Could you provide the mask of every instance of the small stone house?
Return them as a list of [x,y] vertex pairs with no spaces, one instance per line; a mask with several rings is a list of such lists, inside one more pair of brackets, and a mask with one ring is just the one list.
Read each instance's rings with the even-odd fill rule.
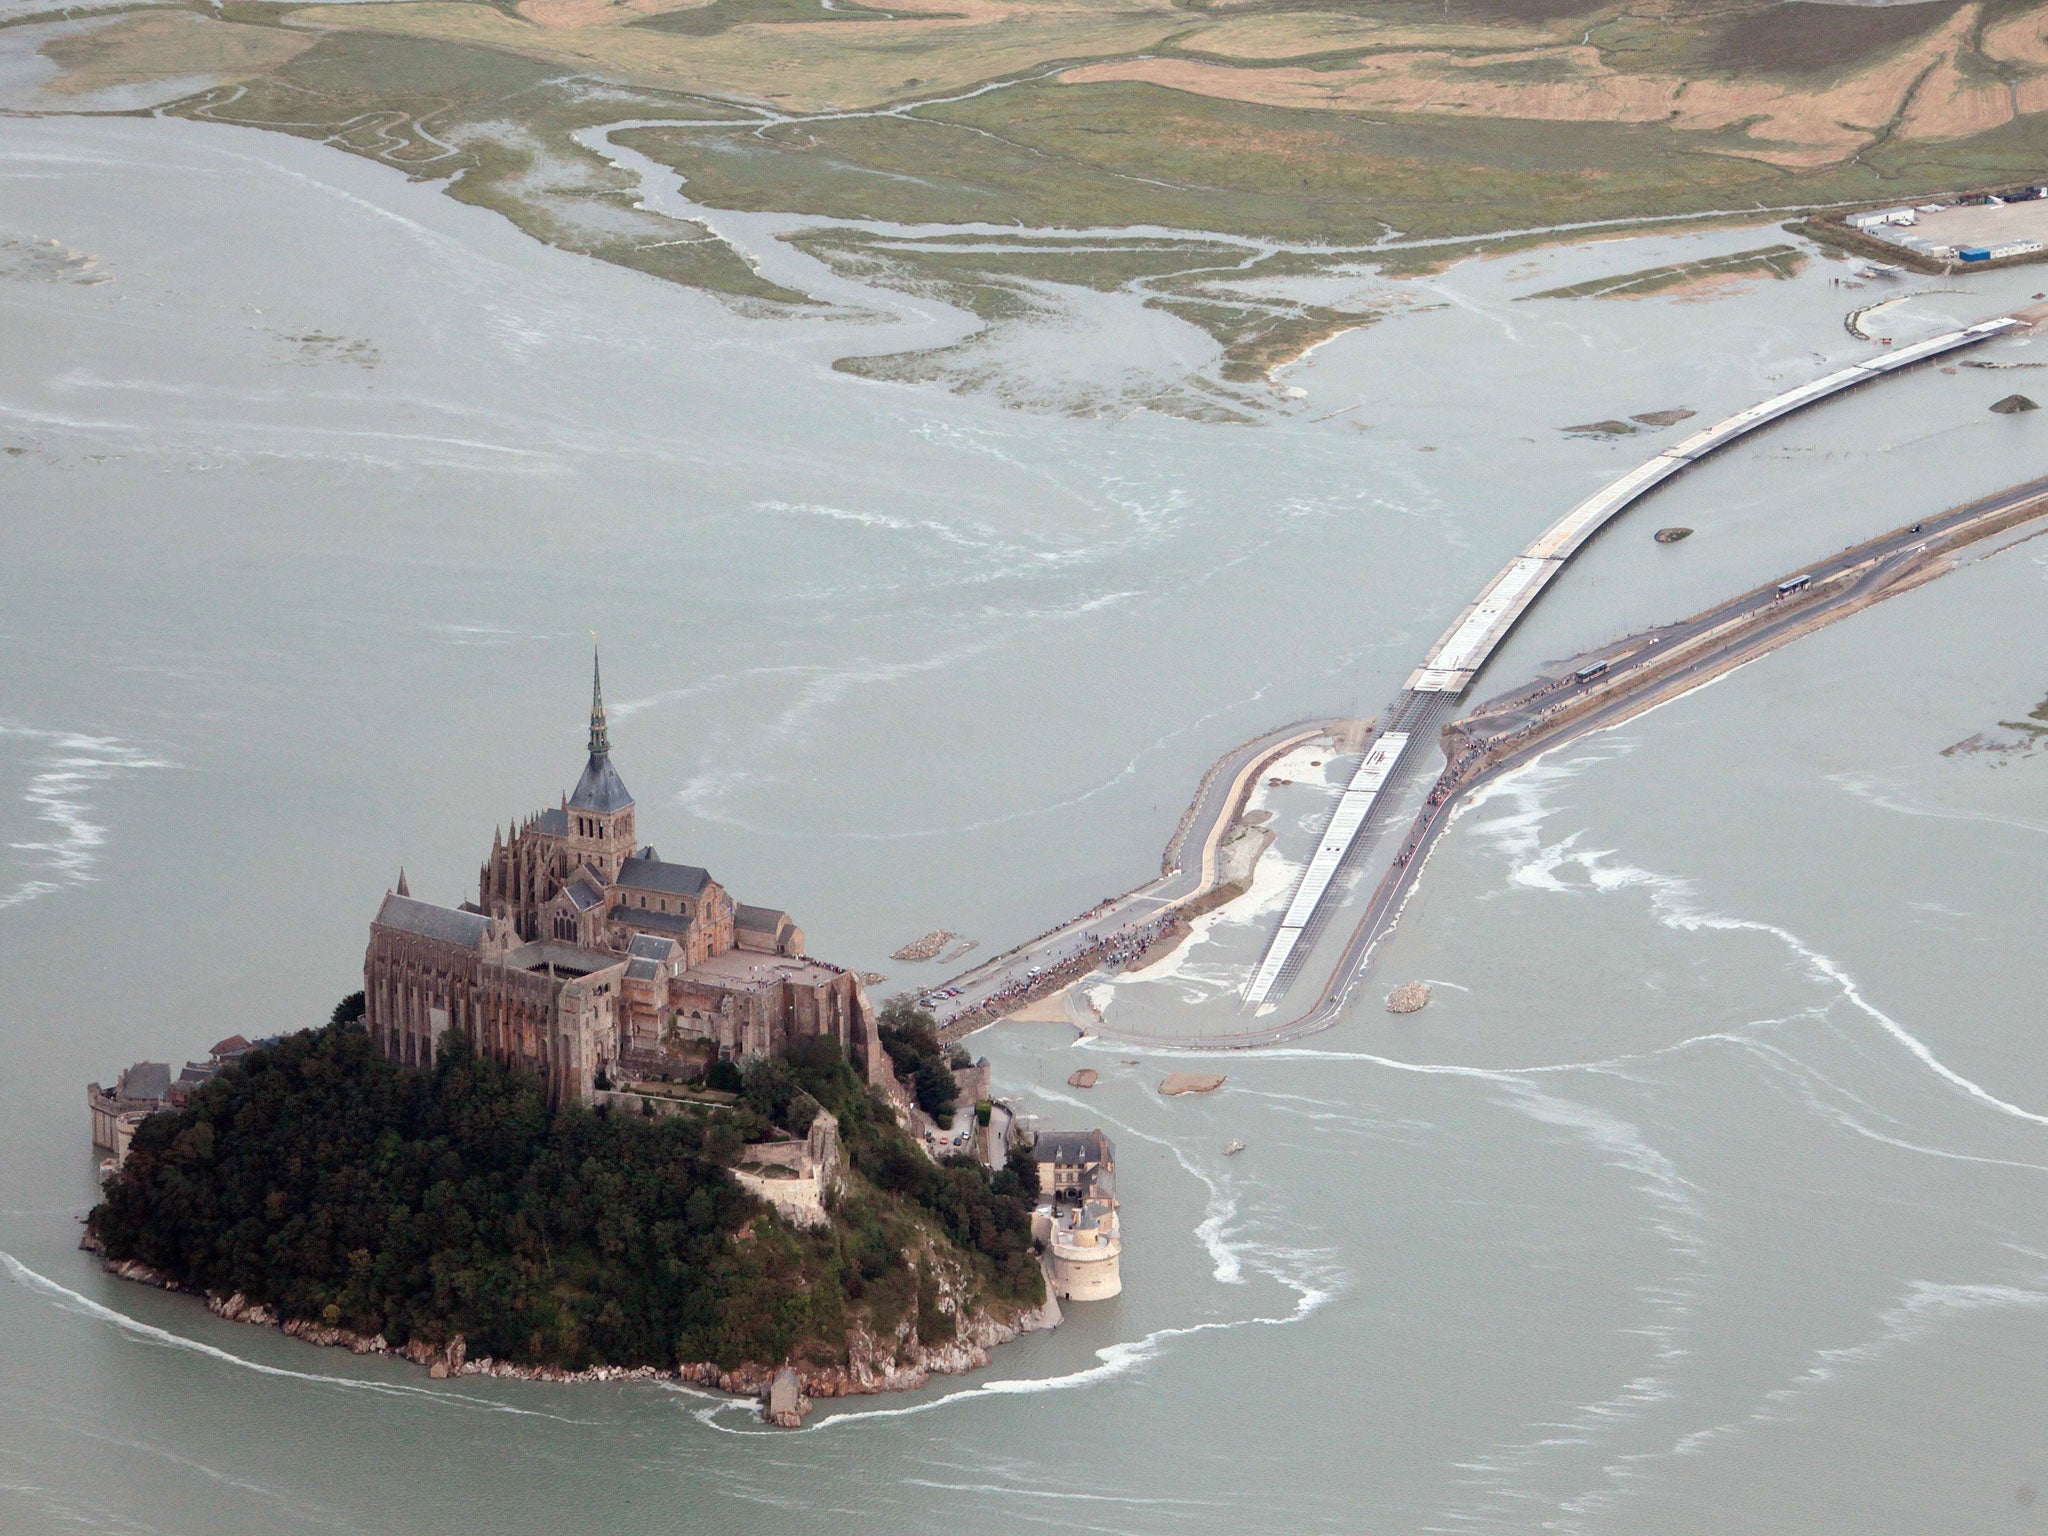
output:
[[1056,1202],[1081,1200],[1114,1173],[1114,1150],[1112,1141],[1099,1128],[1087,1131],[1041,1131],[1034,1140],[1033,1155],[1037,1165],[1041,1197]]

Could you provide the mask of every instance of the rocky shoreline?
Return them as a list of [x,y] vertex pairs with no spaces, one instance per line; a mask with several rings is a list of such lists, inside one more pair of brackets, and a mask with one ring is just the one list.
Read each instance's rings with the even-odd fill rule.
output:
[[[1025,1334],[1058,1327],[1063,1315],[1048,1285],[1046,1303],[1009,1321],[962,1307],[960,1296],[941,1281],[941,1305],[955,1317],[956,1337],[946,1343],[927,1345],[914,1338],[912,1318],[884,1338],[857,1329],[847,1338],[847,1364],[829,1366],[746,1363],[729,1370],[710,1362],[687,1363],[675,1368],[648,1366],[595,1366],[581,1371],[470,1356],[460,1334],[441,1347],[414,1340],[394,1347],[384,1338],[298,1319],[281,1319],[269,1307],[238,1294],[200,1293],[140,1261],[102,1258],[103,1268],[120,1279],[203,1298],[209,1311],[224,1319],[273,1328],[310,1344],[405,1360],[426,1369],[432,1379],[483,1376],[552,1383],[672,1381],[770,1402],[771,1391],[783,1377],[783,1387],[765,1421],[796,1428],[818,1399],[920,1389],[935,1375],[959,1375],[991,1364],[990,1350]],[[792,1375],[797,1396],[793,1409],[786,1402]],[[89,1234],[80,1247],[99,1252]]]

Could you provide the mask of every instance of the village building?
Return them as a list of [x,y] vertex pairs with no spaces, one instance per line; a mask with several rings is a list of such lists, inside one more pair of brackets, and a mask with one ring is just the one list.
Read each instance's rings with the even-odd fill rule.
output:
[[103,1172],[113,1172],[125,1162],[137,1127],[150,1115],[162,1109],[181,1107],[198,1087],[256,1045],[236,1034],[212,1046],[206,1061],[188,1061],[174,1079],[167,1063],[139,1062],[124,1071],[111,1089],[94,1082],[87,1086],[94,1148],[109,1155],[102,1161]]
[[594,664],[587,761],[576,787],[560,803],[495,834],[474,901],[450,908],[415,899],[402,872],[373,920],[364,968],[365,1026],[390,1061],[431,1066],[451,1028],[468,1037],[482,1055],[537,1072],[554,1100],[590,1102],[615,1077],[659,1068],[667,1052],[696,1042],[726,1060],[781,1053],[800,1040],[829,1036],[872,1081],[887,1071],[870,1002],[856,974],[804,955],[804,933],[784,911],[739,903],[702,867],[668,861],[638,839],[635,802],[612,763],[601,681]]
[[1088,1185],[1098,1173],[1114,1174],[1114,1145],[1102,1130],[1084,1131],[1040,1131],[1036,1136],[1031,1150],[1038,1169],[1041,1199],[1055,1202],[1081,1199]]

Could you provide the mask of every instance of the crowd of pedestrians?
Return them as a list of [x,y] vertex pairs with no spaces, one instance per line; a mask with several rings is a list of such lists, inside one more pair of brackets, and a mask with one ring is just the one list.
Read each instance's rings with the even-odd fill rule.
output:
[[1138,960],[1165,934],[1175,919],[1170,912],[1134,929],[1096,938],[1057,952],[944,1020],[944,1026],[951,1031],[1009,1013],[1098,969],[1120,970]]

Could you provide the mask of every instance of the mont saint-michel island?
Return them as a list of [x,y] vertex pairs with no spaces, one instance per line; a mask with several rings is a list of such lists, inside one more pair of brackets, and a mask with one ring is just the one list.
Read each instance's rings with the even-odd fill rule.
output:
[[992,1346],[1061,1322],[1061,1301],[1104,1301],[1122,1290],[1113,1142],[1102,1131],[1043,1132],[998,1109],[988,1063],[941,1043],[932,1015],[905,998],[875,1009],[859,976],[805,952],[805,933],[785,911],[738,902],[705,868],[667,859],[639,837],[635,802],[613,761],[601,677],[594,661],[586,763],[572,792],[494,837],[473,899],[445,905],[414,897],[402,870],[371,921],[361,989],[318,1027],[223,1040],[181,1069],[145,1061],[88,1090],[94,1141],[107,1155],[105,1201],[91,1213],[84,1241],[117,1276],[200,1296],[214,1313],[363,1354],[397,1354],[440,1378],[481,1374],[563,1379],[667,1378],[760,1398],[768,1422],[796,1428],[817,1399],[901,1389],[987,1364]]
[[2040,1536],[2048,1521],[2048,987],[2048,0],[5,0],[0,64],[0,1536],[937,1536],[1046,1529],[1097,1536]]

